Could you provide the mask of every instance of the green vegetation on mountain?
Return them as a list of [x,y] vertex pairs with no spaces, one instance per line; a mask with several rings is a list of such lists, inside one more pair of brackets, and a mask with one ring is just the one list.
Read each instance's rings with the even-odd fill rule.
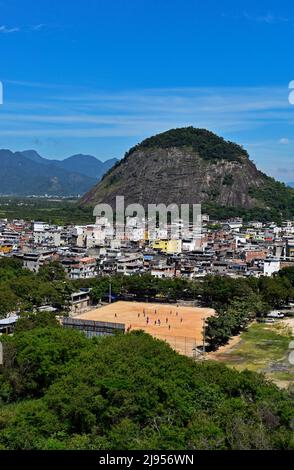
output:
[[275,207],[263,207],[260,203],[260,207],[250,208],[251,209],[240,206],[234,207],[221,206],[214,203],[204,203],[202,206],[202,212],[210,215],[211,220],[217,220],[224,221],[231,218],[241,217],[245,222],[254,221],[260,221],[264,223],[273,222],[280,224],[283,219],[283,213]]
[[223,185],[232,186],[234,180],[233,175],[225,175],[224,180],[223,178],[223,183],[222,183]]
[[205,129],[200,129],[190,126],[190,127],[174,129],[164,132],[146,139],[139,144],[133,147],[126,153],[125,157],[127,158],[134,152],[139,150],[159,148],[163,148],[165,149],[175,147],[179,148],[184,147],[191,147],[194,151],[199,153],[202,159],[210,161],[218,160],[241,161],[240,156],[244,156],[248,157],[248,153],[240,146],[232,142],[228,142],[224,139]]
[[294,189],[287,186],[283,183],[277,181],[273,178],[264,175],[265,179],[263,186],[259,188],[254,188],[250,189],[250,193],[256,200],[260,201],[261,206],[266,207],[267,211],[275,211],[275,215],[286,218],[292,218],[294,215]]

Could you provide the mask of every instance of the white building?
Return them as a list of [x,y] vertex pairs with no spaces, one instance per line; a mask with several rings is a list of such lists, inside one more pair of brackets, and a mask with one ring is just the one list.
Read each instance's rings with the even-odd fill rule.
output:
[[36,232],[42,232],[49,229],[49,224],[48,224],[44,222],[39,221],[35,221],[33,224],[33,231]]
[[57,230],[53,230],[35,231],[34,234],[34,244],[37,245],[44,245],[48,246],[59,247],[61,244],[61,232]]
[[201,241],[200,239],[183,239],[182,242],[182,251],[190,251],[188,252],[194,251],[200,247]]
[[280,260],[274,259],[266,259],[264,262],[264,267],[263,272],[264,276],[271,277],[272,275],[280,270],[280,266],[281,266]]

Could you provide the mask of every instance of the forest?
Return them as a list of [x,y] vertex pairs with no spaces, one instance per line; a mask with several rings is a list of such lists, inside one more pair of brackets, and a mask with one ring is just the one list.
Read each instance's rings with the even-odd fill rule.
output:
[[4,338],[4,365],[0,370],[0,448],[8,450],[51,450],[55,449],[82,450],[105,449],[109,450],[160,449],[166,450],[289,449],[294,449],[293,432],[293,421],[294,417],[293,398],[289,392],[279,390],[275,385],[266,382],[262,375],[246,371],[240,373],[215,362],[196,363],[191,359],[178,354],[165,343],[141,332],[91,339],[76,331],[63,329],[51,316],[43,313],[31,328],[19,329],[13,336]]

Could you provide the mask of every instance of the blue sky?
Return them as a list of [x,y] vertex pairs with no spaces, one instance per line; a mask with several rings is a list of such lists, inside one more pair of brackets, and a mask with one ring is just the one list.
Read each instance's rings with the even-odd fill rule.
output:
[[0,147],[15,150],[34,148],[48,158],[63,158],[75,153],[90,153],[104,160],[111,157],[121,157],[128,148],[146,137],[173,127],[190,125],[207,128],[247,147],[251,157],[261,169],[284,181],[294,181],[294,106],[289,103],[289,82],[294,79],[294,4],[290,1],[255,1],[139,0],[0,0],[0,78],[4,87],[4,102],[0,109]]

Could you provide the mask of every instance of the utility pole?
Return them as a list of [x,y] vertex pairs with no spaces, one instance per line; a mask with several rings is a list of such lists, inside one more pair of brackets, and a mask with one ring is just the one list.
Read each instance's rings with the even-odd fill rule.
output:
[[112,289],[111,280],[110,278],[109,285],[109,302],[111,305],[112,299]]
[[203,356],[205,356],[206,350],[206,318],[202,318],[203,322]]
[[0,365],[3,365],[4,363],[4,359],[3,348],[3,344],[4,343],[0,342]]

